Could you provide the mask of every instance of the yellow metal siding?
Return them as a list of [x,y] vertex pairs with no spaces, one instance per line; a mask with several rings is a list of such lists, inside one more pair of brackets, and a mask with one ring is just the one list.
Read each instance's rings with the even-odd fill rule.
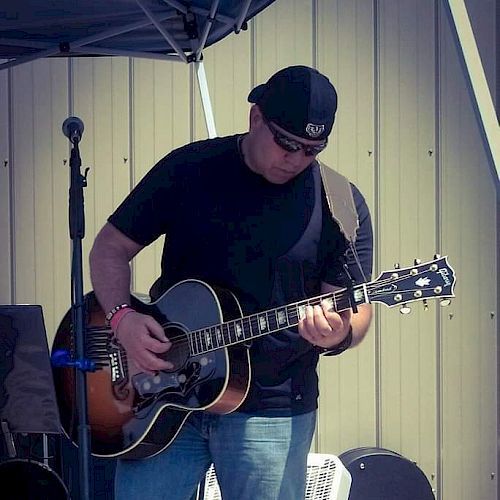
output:
[[[323,161],[351,179],[362,191],[373,214],[375,169],[373,84],[374,78],[373,38],[374,34],[372,6],[363,1],[349,2],[324,0],[318,3],[316,21],[317,41],[315,49],[315,58],[318,62],[318,68],[328,76],[336,87],[338,94],[338,109],[335,123],[329,146],[321,156]],[[320,407],[316,440],[316,450],[323,452],[342,451],[357,447],[359,443],[369,446],[376,445],[376,368],[374,328],[371,328],[364,342],[359,348],[346,353],[339,358],[325,358],[321,360],[319,369],[320,385]]]
[[[132,165],[133,185],[136,185],[152,166],[172,149],[189,142],[191,135],[191,93],[190,74],[191,68],[184,64],[143,60],[134,60],[132,64],[132,98],[131,121]],[[134,290],[141,293],[147,293],[160,271],[162,239],[142,251],[134,263]]]
[[[437,252],[435,215],[436,211],[434,112],[434,46],[433,1],[411,2],[386,1],[380,3],[378,48],[379,60],[379,178],[378,263],[381,269],[389,269],[399,262],[403,268],[412,264],[415,258],[429,260]],[[409,304],[413,312],[407,316],[399,315],[397,309],[379,309],[380,343],[380,446],[398,451],[420,465],[430,481],[437,469],[436,442],[436,312],[438,305],[430,300],[429,310],[424,311],[422,303]]]
[[128,58],[101,58],[89,59],[83,58],[71,60],[71,89],[70,99],[71,113],[81,118],[84,123],[85,128],[80,146],[80,152],[82,160],[82,175],[89,166],[88,185],[84,190],[85,206],[85,237],[83,243],[85,292],[91,288],[88,270],[88,254],[95,236],[104,223],[107,216],[130,190],[129,173],[129,104]]
[[11,228],[14,252],[11,256],[13,264],[13,300],[17,303],[37,303],[42,305],[46,314],[47,334],[51,339],[58,320],[56,314],[60,315],[67,306],[70,288],[68,280],[69,256],[67,205],[68,167],[63,164],[64,150],[67,142],[61,132],[61,123],[67,115],[67,60],[39,61],[11,70],[12,85],[11,120],[9,127],[12,132],[12,162],[9,167],[12,184],[12,206],[13,224]]
[[[441,205],[440,218],[442,246],[450,249],[458,274],[457,298],[443,316],[441,323],[441,350],[442,426],[442,479],[443,497],[464,500],[475,498],[488,500],[497,498],[496,460],[498,450],[496,413],[497,409],[497,349],[498,335],[496,315],[497,299],[497,209],[495,191],[487,159],[447,16],[441,12],[440,91],[441,141],[440,169],[441,181],[440,189]],[[491,41],[491,32],[478,33],[480,45],[485,43],[485,37]]]

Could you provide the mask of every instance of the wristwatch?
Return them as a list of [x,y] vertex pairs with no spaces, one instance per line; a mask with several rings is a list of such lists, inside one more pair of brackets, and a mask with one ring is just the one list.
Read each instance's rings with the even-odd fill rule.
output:
[[319,348],[321,355],[328,356],[334,356],[338,355],[342,353],[349,348],[352,344],[353,339],[352,326],[350,326],[347,336],[338,344],[336,346],[329,348]]

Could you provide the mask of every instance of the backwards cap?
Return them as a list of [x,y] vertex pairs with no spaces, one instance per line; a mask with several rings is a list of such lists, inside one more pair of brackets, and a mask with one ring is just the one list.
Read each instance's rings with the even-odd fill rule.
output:
[[252,90],[247,98],[249,102],[257,104],[265,117],[288,132],[299,137],[311,140],[317,140],[326,139],[330,133],[334,123],[337,106],[337,93],[329,79],[313,68],[302,66],[291,66],[277,72],[264,84],[259,85]]

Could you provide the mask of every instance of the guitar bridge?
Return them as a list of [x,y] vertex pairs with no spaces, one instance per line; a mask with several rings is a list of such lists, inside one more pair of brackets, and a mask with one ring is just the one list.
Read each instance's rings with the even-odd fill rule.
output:
[[127,378],[127,372],[126,368],[123,363],[122,350],[121,346],[111,339],[109,346],[108,351],[109,362],[111,374],[111,378],[112,384],[122,384]]

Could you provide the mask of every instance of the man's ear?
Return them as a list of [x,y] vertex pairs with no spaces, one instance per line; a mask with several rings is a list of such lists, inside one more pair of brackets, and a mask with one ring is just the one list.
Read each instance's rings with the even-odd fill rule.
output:
[[250,109],[249,120],[250,131],[251,129],[260,126],[263,122],[263,116],[258,105],[254,103]]

